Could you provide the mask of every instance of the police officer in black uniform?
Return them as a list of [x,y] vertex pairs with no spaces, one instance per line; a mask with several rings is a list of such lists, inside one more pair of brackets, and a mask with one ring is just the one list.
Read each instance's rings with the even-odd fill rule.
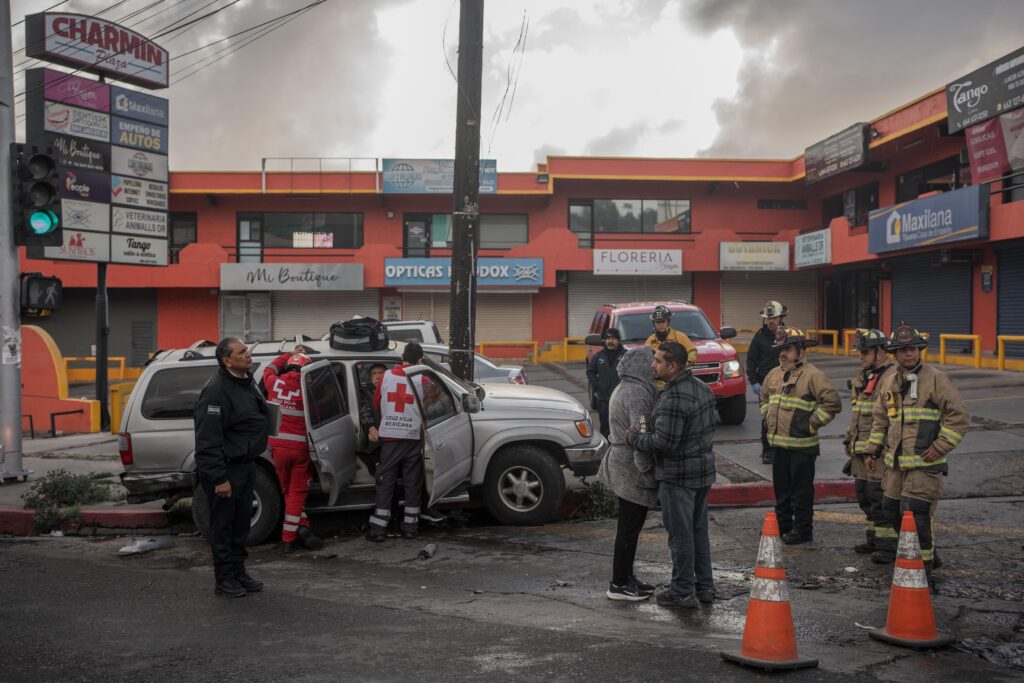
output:
[[595,389],[601,434],[607,439],[610,433],[609,420],[609,403],[612,392],[618,384],[620,380],[617,370],[618,363],[627,350],[621,346],[621,336],[619,330],[615,328],[609,328],[604,336],[605,348],[597,352],[591,359],[586,372],[589,381]]
[[246,345],[239,338],[229,337],[220,341],[215,352],[219,368],[215,375],[204,386],[195,410],[195,458],[201,484],[209,503],[209,538],[212,548],[216,594],[234,598],[262,590],[263,583],[251,577],[243,566],[247,555],[245,544],[249,533],[253,502],[254,462],[267,448],[270,426],[269,409],[251,373],[252,357]]
[[[752,338],[748,349],[746,361],[747,367],[747,380],[755,396],[759,398],[761,385],[769,372],[780,364],[779,357],[781,349],[774,347],[776,334],[788,312],[787,307],[777,301],[768,301],[761,311],[762,327]],[[772,464],[774,451],[770,446],[762,423],[761,437],[762,447],[762,463]]]

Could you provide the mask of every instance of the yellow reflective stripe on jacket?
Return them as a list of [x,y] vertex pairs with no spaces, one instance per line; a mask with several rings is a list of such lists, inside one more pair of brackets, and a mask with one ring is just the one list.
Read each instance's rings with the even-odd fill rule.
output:
[[903,407],[901,411],[904,419],[921,420],[928,420],[937,421],[941,419],[941,413],[938,409],[909,407]]
[[816,434],[808,437],[794,437],[777,434],[768,434],[767,438],[770,445],[785,448],[807,448],[819,445],[819,438]]
[[951,443],[954,447],[959,445],[962,442],[963,436],[955,431],[945,426],[941,426],[939,435]]
[[[932,461],[925,461],[920,455],[903,452],[899,457],[900,469],[904,470],[909,469],[929,467],[947,463],[946,455],[942,455],[938,458]],[[884,459],[885,465],[891,468],[895,467],[895,458],[892,451],[886,451]]]
[[875,451],[874,446],[870,440],[858,440],[853,442],[852,450],[856,454],[863,454]]
[[813,415],[818,419],[820,426],[823,426],[831,422],[834,416],[829,413],[822,408],[818,406],[814,411]]
[[760,406],[760,411],[762,418],[764,418],[768,415],[769,409],[769,404],[764,404]]
[[885,437],[885,432],[872,431],[869,436],[867,442],[873,445],[880,446],[882,445]]
[[817,406],[817,401],[806,400],[780,394],[773,394],[769,399],[769,405],[778,405],[782,407],[805,410],[809,412],[814,411]]

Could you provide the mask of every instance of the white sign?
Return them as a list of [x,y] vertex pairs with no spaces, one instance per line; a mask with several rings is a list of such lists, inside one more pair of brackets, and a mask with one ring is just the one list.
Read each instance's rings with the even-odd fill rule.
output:
[[168,207],[168,184],[156,182],[111,174],[111,202],[116,204],[141,207],[150,209],[166,211]]
[[3,326],[2,331],[3,335],[2,344],[2,365],[20,365],[21,361],[21,331],[20,327]]
[[111,210],[111,220],[114,232],[140,235],[148,237],[167,238],[168,213],[150,211],[142,209],[114,206]]
[[156,181],[168,181],[168,156],[140,150],[115,146],[111,146],[111,169],[113,173]]
[[106,262],[110,260],[110,238],[109,234],[63,229],[64,245],[57,247],[43,247],[43,253],[45,259],[68,260],[95,262]]
[[80,230],[98,232],[110,232],[110,206],[106,204],[82,201],[64,198],[61,202],[61,214],[63,230]]
[[826,228],[818,231],[797,235],[794,241],[794,263],[797,268],[831,263],[831,247],[830,230]]
[[593,273],[604,275],[682,275],[682,250],[646,249],[593,249]]
[[166,239],[128,235],[112,234],[110,248],[111,262],[116,263],[153,266],[168,266],[168,244]]
[[403,302],[402,297],[395,296],[389,297],[382,297],[382,301],[383,317],[384,321],[398,321],[402,319],[402,310]]
[[279,263],[245,264],[223,263],[221,267],[221,290],[274,291],[357,291],[363,289],[363,265],[359,263]]
[[720,247],[720,271],[789,271],[789,242],[721,242]]
[[45,102],[44,126],[46,131],[106,142],[110,140],[110,116],[107,114],[71,106],[63,103]]

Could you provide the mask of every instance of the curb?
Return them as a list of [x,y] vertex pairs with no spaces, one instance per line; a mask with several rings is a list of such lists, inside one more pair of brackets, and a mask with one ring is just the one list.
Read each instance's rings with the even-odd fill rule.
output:
[[[81,510],[83,522],[81,528],[91,527],[117,530],[154,529],[168,527],[167,513],[162,510],[146,509],[133,509],[85,508]],[[8,506],[0,506],[0,534],[19,536],[30,536],[36,533],[33,527],[34,510]]]
[[[726,484],[714,484],[709,494],[708,503],[713,506],[752,506],[773,504],[775,500],[773,482],[756,482],[754,483]],[[856,502],[854,479],[843,479],[841,480],[819,480],[814,482],[815,502]]]

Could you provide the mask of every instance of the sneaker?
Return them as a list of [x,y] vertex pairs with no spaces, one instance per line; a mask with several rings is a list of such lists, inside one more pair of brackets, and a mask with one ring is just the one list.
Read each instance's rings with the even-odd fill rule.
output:
[[710,604],[714,602],[716,593],[714,589],[703,589],[697,591],[696,596],[699,602],[705,604]]
[[631,575],[630,580],[634,585],[638,589],[643,592],[649,593],[653,593],[655,589],[655,586],[640,580],[635,575]]
[[657,604],[661,606],[676,608],[693,609],[698,607],[700,603],[695,595],[691,594],[684,596],[674,593],[670,588],[657,594],[656,599]]
[[214,593],[217,595],[230,598],[238,598],[247,596],[247,592],[234,576],[220,581],[216,581]]
[[250,576],[244,568],[241,569],[236,571],[235,578],[239,585],[248,593],[260,592],[264,589],[264,585],[262,581],[257,580]]
[[813,541],[813,536],[809,534],[805,534],[795,531],[790,531],[782,536],[783,543],[790,545],[794,545],[806,543]]
[[635,581],[631,579],[624,585],[619,586],[610,581],[606,595],[610,600],[625,601],[644,601],[651,597],[652,592],[643,590],[639,587]]
[[376,543],[384,542],[388,536],[387,532],[383,529],[372,524],[371,527],[366,534],[366,540]]
[[871,562],[878,564],[892,564],[895,560],[895,553],[887,551],[877,550],[871,555]]
[[298,541],[283,541],[280,545],[280,552],[283,554],[291,554],[295,552],[300,549]]
[[435,507],[430,507],[419,514],[419,520],[431,524],[440,524],[446,521],[447,517]]
[[300,526],[298,533],[298,539],[302,546],[310,550],[319,550],[323,548],[323,541],[312,533],[309,527]]
[[853,549],[857,554],[869,554],[875,552],[876,549],[873,543],[864,542],[854,546]]

